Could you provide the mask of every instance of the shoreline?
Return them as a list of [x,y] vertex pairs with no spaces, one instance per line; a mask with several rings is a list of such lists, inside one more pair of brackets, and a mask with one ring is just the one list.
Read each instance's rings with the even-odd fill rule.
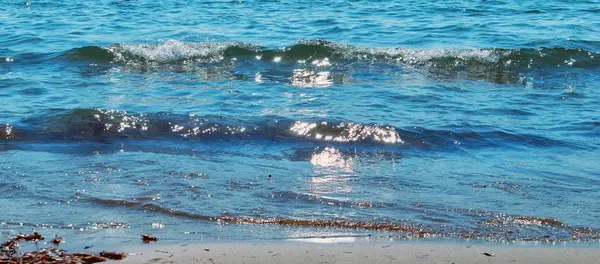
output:
[[546,245],[524,244],[495,244],[469,243],[462,241],[453,242],[433,241],[359,241],[324,239],[287,240],[279,241],[265,240],[217,242],[185,242],[174,244],[170,242],[145,245],[128,246],[123,250],[129,254],[124,261],[115,261],[110,263],[449,263],[565,263],[597,263],[600,258],[600,244],[575,245],[567,244]]
[[[31,235],[18,235],[4,244],[3,252],[4,256],[15,256],[24,263],[39,263],[31,259],[43,260],[46,255],[53,255],[51,263],[78,263],[78,259],[84,263],[107,262],[111,263],[290,263],[457,263],[597,263],[600,258],[600,242],[556,243],[509,242],[501,243],[489,241],[463,239],[380,239],[369,237],[346,236],[328,237],[305,237],[278,239],[238,240],[182,240],[162,239],[149,236],[142,236],[135,240],[131,239],[114,244],[109,240],[95,246],[80,247],[84,250],[75,249],[83,245],[82,241],[70,241],[62,245],[62,237],[58,242],[46,240],[38,232]],[[21,247],[8,242],[19,242]],[[0,254],[0,260],[8,260]],[[22,252],[15,255],[11,250]]]

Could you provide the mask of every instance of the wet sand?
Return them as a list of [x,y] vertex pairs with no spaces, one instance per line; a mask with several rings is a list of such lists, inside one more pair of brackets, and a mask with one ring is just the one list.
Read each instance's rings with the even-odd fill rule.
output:
[[283,241],[273,241],[265,242],[257,241],[233,242],[185,243],[164,245],[160,243],[156,244],[135,246],[125,250],[130,253],[126,260],[115,263],[294,263],[449,263],[549,263],[600,263],[600,244],[580,246],[576,245],[498,245],[482,244],[409,242],[405,241],[395,242],[372,242],[334,243],[340,241],[322,240],[316,239],[311,242]]

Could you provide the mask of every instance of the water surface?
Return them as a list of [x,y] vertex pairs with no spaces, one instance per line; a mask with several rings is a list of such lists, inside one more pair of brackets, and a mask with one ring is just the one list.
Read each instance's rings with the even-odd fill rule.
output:
[[38,231],[86,241],[110,238],[126,243],[141,233],[152,233],[164,239],[262,239],[333,236],[422,237],[476,238],[491,241],[597,241],[600,191],[600,116],[599,111],[600,25],[598,1],[446,1],[442,3],[419,1],[335,1],[317,2],[283,1],[38,1],[6,3],[0,7],[0,175],[0,229],[6,233]]

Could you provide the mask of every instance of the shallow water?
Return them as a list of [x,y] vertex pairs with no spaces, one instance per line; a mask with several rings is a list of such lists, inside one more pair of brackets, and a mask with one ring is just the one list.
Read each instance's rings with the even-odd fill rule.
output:
[[418,1],[330,1],[326,3],[299,1],[90,1],[30,1],[0,6],[0,168],[0,227],[6,234],[34,230],[85,240],[111,238],[123,243],[141,233],[151,233],[166,239],[259,239],[334,236],[367,236],[477,238],[492,241],[598,241],[600,186],[600,103],[599,87],[600,79],[600,11],[596,1],[482,1],[456,1],[437,3]]

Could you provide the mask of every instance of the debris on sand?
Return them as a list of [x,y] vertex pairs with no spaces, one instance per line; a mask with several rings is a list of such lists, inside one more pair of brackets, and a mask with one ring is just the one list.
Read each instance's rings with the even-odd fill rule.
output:
[[53,264],[64,263],[68,263],[72,264],[79,263],[83,263],[88,264],[108,261],[108,258],[103,257],[92,254],[86,253],[77,253],[69,254],[62,250],[53,248],[51,249],[45,249],[38,251],[19,254],[15,253],[9,256],[1,255],[0,253],[0,263],[20,263],[24,264],[43,263]]
[[[17,252],[17,250],[20,246],[19,241],[37,242],[45,238],[36,232],[33,234],[26,235],[22,234],[18,234],[17,236],[6,242],[2,243],[2,247],[0,247],[0,263],[8,263],[31,264],[38,263],[59,264],[57,263],[72,264],[79,263],[88,264],[108,261],[109,260],[120,260],[126,257],[126,253],[119,253],[102,251],[97,255],[90,253],[74,253],[70,254],[61,249],[53,248],[43,249],[32,252]],[[62,238],[57,237],[51,241],[53,244],[58,245],[64,242]]]

